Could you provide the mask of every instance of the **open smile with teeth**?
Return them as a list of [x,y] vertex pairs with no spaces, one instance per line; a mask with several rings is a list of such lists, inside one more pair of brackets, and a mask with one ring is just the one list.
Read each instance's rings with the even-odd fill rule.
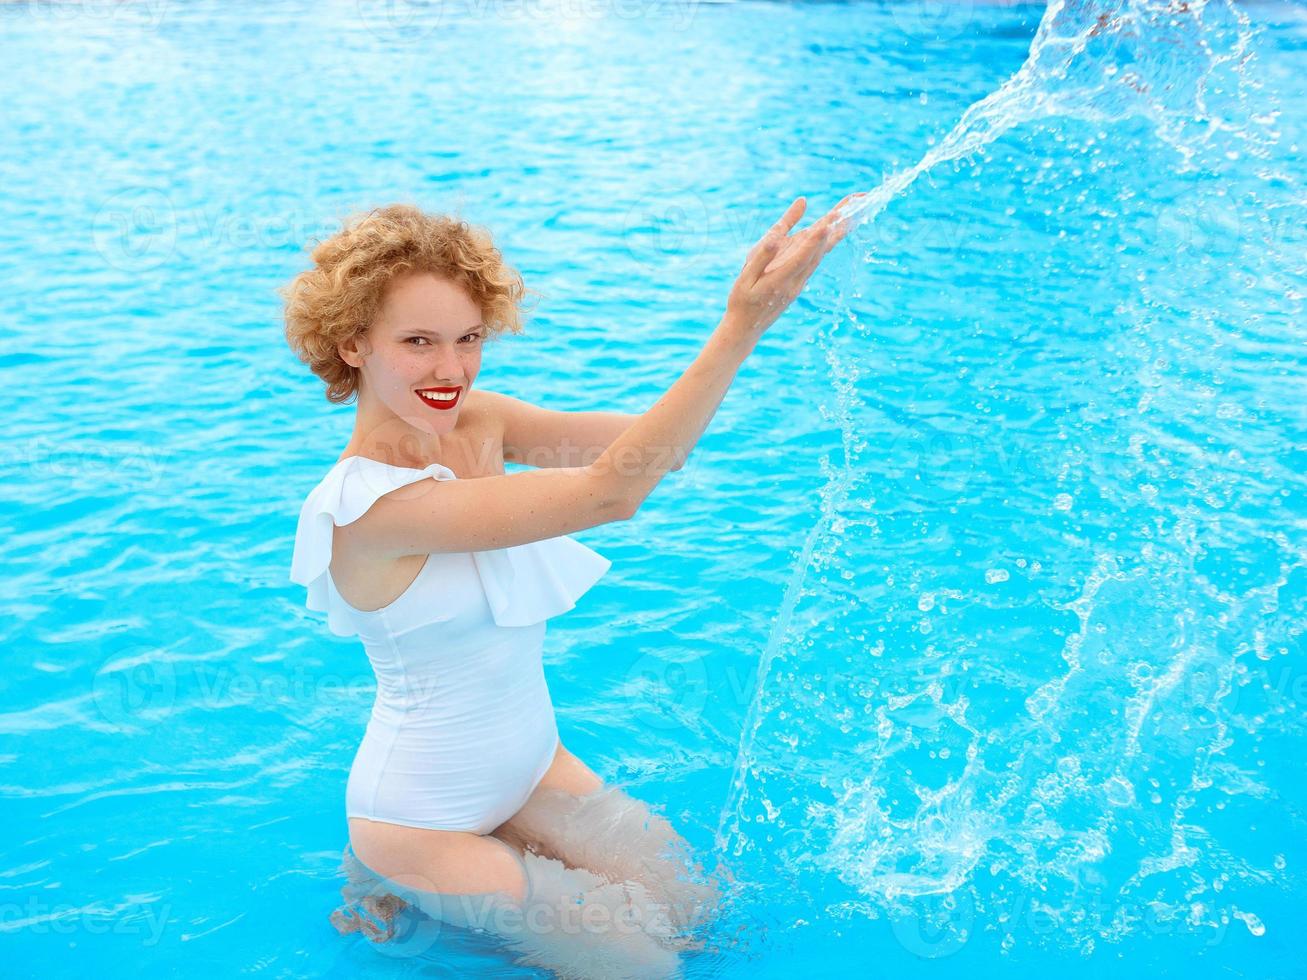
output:
[[438,387],[440,388],[421,389],[417,390],[417,394],[429,407],[439,410],[447,410],[455,406],[459,399],[462,391],[462,387]]

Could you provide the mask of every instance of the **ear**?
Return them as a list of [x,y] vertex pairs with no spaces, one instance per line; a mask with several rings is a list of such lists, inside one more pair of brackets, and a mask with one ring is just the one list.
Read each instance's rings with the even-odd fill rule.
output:
[[364,359],[371,352],[370,347],[364,334],[358,334],[338,344],[337,349],[339,355],[348,365],[357,369],[362,368]]

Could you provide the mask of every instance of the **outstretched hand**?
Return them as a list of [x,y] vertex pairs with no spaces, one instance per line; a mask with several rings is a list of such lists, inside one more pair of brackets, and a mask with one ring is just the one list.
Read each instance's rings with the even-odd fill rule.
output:
[[788,235],[807,207],[804,197],[797,198],[780,218],[750,251],[728,299],[728,312],[754,331],[765,331],[795,299],[826,254],[848,233],[850,223],[838,214],[845,204],[863,195],[856,193],[847,196],[818,221],[795,235]]
[[839,213],[843,207],[855,199],[865,196],[865,192],[858,192],[846,196],[822,218],[814,224],[783,241],[781,249],[763,271],[764,275],[792,260],[805,249],[811,247],[814,239],[824,235],[828,236],[824,252],[829,252],[847,234],[848,228],[847,220],[840,217]]

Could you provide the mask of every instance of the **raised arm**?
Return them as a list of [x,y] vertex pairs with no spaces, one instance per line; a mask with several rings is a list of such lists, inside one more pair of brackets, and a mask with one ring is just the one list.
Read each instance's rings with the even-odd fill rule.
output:
[[633,515],[667,471],[683,464],[717,409],[737,371],[761,337],[799,294],[823,257],[842,239],[849,227],[838,211],[858,194],[848,196],[812,226],[791,237],[788,233],[802,214],[807,202],[798,198],[751,251],[728,299],[727,313],[694,363],[657,403],[625,430],[591,468],[615,487],[623,511]]
[[635,419],[592,464],[531,470],[470,480],[424,481],[381,496],[361,518],[335,532],[347,536],[356,553],[379,558],[416,554],[488,550],[546,539],[632,516],[665,474],[683,463],[711,420],[740,367],[764,333],[798,295],[822,259],[848,229],[836,216],[844,201],[814,225],[790,239],[786,236],[805,210],[799,198],[750,252],[728,298],[727,310],[697,357],[654,406]]

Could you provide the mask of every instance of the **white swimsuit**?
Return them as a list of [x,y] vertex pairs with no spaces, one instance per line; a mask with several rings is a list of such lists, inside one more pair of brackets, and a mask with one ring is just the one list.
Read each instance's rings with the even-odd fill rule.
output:
[[359,635],[376,675],[377,692],[367,729],[350,771],[346,792],[346,816],[422,828],[489,833],[520,810],[549,767],[558,745],[558,732],[541,660],[547,619],[567,611],[611,566],[607,559],[567,536],[489,551],[430,554],[416,578],[396,600],[376,611],[359,611],[339,596],[329,572],[333,525],[347,525],[362,516],[379,496],[425,479],[453,480],[456,474],[439,463],[415,470],[356,456],[339,461],[307,497],[299,516],[290,579],[308,588],[307,608],[326,612],[329,630],[340,636]]

